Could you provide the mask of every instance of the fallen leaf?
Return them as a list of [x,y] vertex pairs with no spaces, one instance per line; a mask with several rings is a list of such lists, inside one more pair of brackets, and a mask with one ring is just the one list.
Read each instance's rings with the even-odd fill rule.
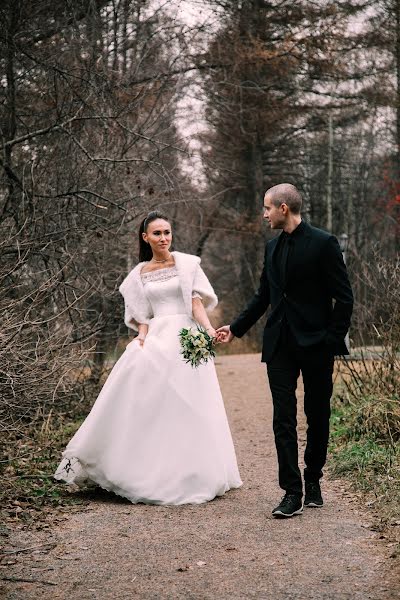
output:
[[186,566],[177,568],[178,573],[179,572],[183,572],[193,569],[193,567],[189,565],[184,565]]

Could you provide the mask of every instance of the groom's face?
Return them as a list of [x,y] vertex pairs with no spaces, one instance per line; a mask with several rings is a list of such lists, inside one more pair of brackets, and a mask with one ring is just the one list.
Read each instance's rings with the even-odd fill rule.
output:
[[267,194],[264,199],[264,217],[269,223],[272,229],[282,229],[285,223],[286,219],[286,204],[282,204],[278,206],[275,205],[268,196]]

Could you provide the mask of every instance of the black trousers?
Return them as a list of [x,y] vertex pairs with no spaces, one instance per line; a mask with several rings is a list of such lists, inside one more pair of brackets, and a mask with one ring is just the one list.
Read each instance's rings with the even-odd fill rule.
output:
[[298,464],[297,417],[297,402],[295,393],[300,372],[302,373],[304,388],[304,408],[307,421],[307,440],[304,458],[305,466],[304,477],[305,481],[318,481],[322,476],[322,469],[326,461],[329,436],[330,402],[333,387],[332,380],[334,357],[329,347],[323,343],[309,347],[300,347],[286,324],[282,329],[279,341],[273,357],[267,366],[269,382],[272,394],[274,411],[273,424],[279,469],[279,486],[288,493],[302,494],[302,479]]

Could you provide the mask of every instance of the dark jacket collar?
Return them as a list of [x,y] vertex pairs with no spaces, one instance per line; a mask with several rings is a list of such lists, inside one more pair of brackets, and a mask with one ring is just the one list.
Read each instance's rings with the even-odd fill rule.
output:
[[306,229],[306,224],[302,219],[301,221],[297,227],[290,233],[284,231],[283,230],[281,235],[289,239],[294,239],[304,233]]

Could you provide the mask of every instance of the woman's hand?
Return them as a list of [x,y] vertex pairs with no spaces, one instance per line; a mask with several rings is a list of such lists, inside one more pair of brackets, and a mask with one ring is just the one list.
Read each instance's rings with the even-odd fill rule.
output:
[[192,300],[192,304],[193,318],[199,325],[205,329],[209,336],[215,338],[217,337],[217,333],[215,329],[211,324],[209,320],[201,298],[195,296]]
[[217,338],[217,333],[215,329],[211,326],[207,328],[206,329],[206,330],[209,336],[215,338]]
[[138,334],[134,341],[136,340],[140,343],[140,347],[143,347],[145,339],[147,335],[148,331],[149,328],[147,324],[139,324],[138,327]]
[[138,335],[133,341],[137,341],[140,345],[140,347],[143,347],[145,339],[145,336],[141,337],[143,336]]

